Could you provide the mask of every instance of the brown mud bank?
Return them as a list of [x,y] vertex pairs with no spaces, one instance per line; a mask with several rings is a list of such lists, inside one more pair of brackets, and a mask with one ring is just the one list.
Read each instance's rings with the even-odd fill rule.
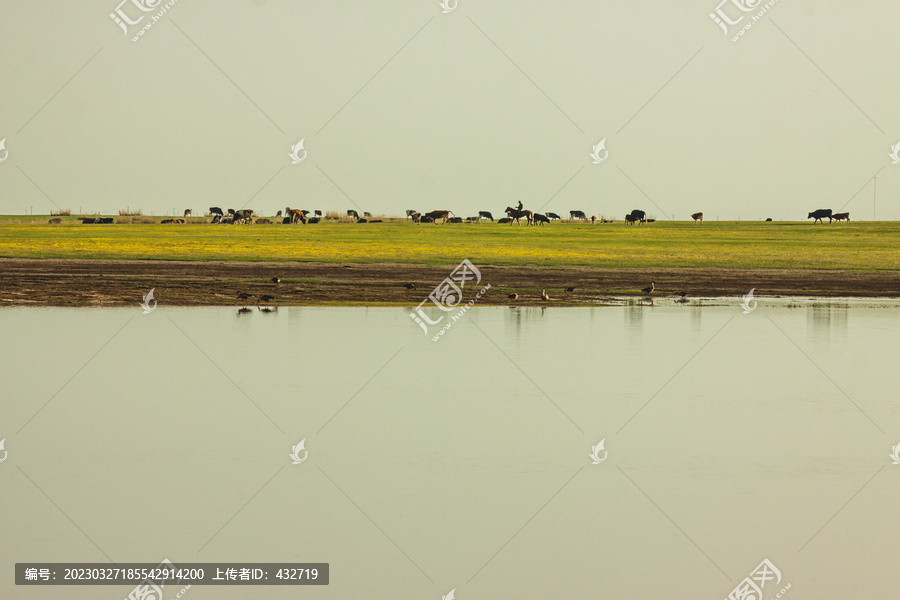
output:
[[[433,266],[403,264],[371,264],[85,260],[73,259],[0,259],[0,306],[120,306],[137,304],[151,288],[160,305],[197,306],[241,306],[238,293],[275,296],[274,305],[328,305],[419,304],[457,265]],[[506,305],[508,293],[519,293],[517,304],[542,304],[541,289],[546,289],[553,304],[589,304],[615,298],[644,296],[639,290],[654,281],[653,297],[673,297],[682,290],[690,297],[736,297],[756,288],[755,296],[900,298],[900,271],[880,271],[668,268],[617,269],[586,267],[558,267],[477,265],[483,277],[477,288],[470,284],[465,291],[466,300],[488,283],[492,286],[479,301],[479,305]],[[414,290],[405,289],[408,283],[416,284]],[[564,291],[574,285],[574,292]]]

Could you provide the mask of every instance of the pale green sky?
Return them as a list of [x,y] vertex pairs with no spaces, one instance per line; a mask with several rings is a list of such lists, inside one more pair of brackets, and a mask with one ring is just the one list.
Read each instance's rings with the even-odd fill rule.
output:
[[[327,1],[178,1],[135,43],[108,17],[120,0],[0,2],[0,30],[5,56],[0,63],[0,133],[9,155],[0,165],[0,214],[49,211],[56,207],[109,213],[128,206],[150,213],[248,206],[265,215],[287,205],[312,209],[357,209],[389,214],[448,207],[461,217],[522,202],[529,208],[565,213],[572,209],[619,218],[633,208],[642,208],[662,219],[703,211],[708,219],[801,219],[818,207],[848,210],[856,218],[899,219],[900,168],[887,155],[900,139],[900,57],[895,50],[900,4],[883,0],[854,4],[832,0],[780,0],[735,44],[710,18],[718,0],[660,1],[458,1],[457,9],[445,14],[437,0]],[[307,159],[293,166],[287,152],[304,137]],[[591,147],[605,137],[609,158],[592,165]],[[129,0],[120,9],[133,20],[143,13]],[[743,13],[729,0],[721,8],[732,20]]]

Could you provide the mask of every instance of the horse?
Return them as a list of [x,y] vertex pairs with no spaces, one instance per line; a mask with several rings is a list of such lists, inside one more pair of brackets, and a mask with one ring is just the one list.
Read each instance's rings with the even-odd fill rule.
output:
[[533,212],[529,210],[521,210],[508,206],[505,210],[506,214],[519,225],[519,218],[525,217],[527,221],[527,225],[531,225],[533,217]]

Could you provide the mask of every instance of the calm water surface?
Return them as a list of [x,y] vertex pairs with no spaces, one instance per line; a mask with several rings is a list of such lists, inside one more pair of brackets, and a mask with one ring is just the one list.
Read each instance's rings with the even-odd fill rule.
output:
[[[213,308],[101,309],[0,309],[2,384],[0,431],[9,457],[0,466],[0,598],[123,598],[132,586],[25,588],[12,585],[15,561],[154,562],[329,562],[332,582],[328,587],[192,587],[185,598],[439,598],[455,588],[455,599],[723,599],[766,557],[783,575],[778,586],[769,581],[762,597],[770,600],[789,582],[786,599],[897,598],[900,549],[900,467],[888,456],[900,440],[899,304],[797,300],[760,306],[747,315],[735,303],[579,308],[473,308],[435,343],[399,308],[283,308],[269,314]],[[308,460],[292,465],[291,447],[304,439]],[[588,455],[605,439],[599,465]]]

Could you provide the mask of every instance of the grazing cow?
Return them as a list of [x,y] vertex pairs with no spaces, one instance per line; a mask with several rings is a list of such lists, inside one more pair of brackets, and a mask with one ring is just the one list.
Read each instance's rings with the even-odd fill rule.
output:
[[358,218],[356,222],[359,223],[366,223],[369,221],[365,218]]
[[635,221],[635,218],[630,214],[626,214],[624,218],[627,225],[633,225]]
[[836,221],[846,220],[849,224],[850,220],[849,216],[850,212],[846,212],[844,213],[837,213],[832,215],[832,218]]
[[584,212],[579,210],[571,210],[570,213],[570,218],[571,220],[575,220],[576,218],[586,220],[587,218]]
[[51,218],[50,220],[49,218],[48,224],[59,224],[62,222],[61,218]]
[[284,213],[280,210],[279,209],[275,215],[275,218],[281,218],[283,214]]
[[314,210],[314,215],[321,218],[323,215],[321,210]]
[[214,224],[219,223],[223,217],[222,216],[221,214],[218,214],[214,215],[211,222]]
[[415,214],[418,212],[412,209],[407,209],[406,212],[406,216],[407,220],[411,218]]
[[290,218],[292,223],[301,222],[306,225],[307,221],[305,216],[304,211],[297,209],[291,209],[290,207],[286,207],[286,216]]
[[252,209],[241,209],[234,212],[233,215],[233,224],[248,224],[252,223],[252,218],[255,214]]
[[81,220],[82,224],[94,224],[96,221],[96,219],[91,217],[79,217],[80,221]]
[[222,209],[218,207],[210,207],[209,209],[209,213],[213,215],[223,216],[224,214]]
[[365,211],[364,210],[363,217],[367,218],[371,218],[372,216],[373,215],[369,212]]
[[184,214],[183,216],[185,217],[192,216],[192,209],[185,209]]
[[453,214],[450,210],[435,210],[429,212],[424,215],[423,219],[426,218],[430,219],[429,223],[430,222],[436,223],[438,219],[443,219],[445,224],[449,221],[449,216]]
[[633,217],[632,222],[644,223],[646,220],[646,215],[645,211],[639,209],[635,209],[629,214]]
[[294,222],[293,221],[292,217],[283,217],[282,222],[282,224],[291,224]]
[[262,224],[272,224],[271,220],[267,218],[258,218],[260,219],[256,219],[255,224],[259,225]]
[[546,216],[542,214],[538,213],[534,213],[533,216],[533,222],[538,223],[540,223],[541,227],[544,223],[549,223],[550,219]]
[[508,217],[504,217],[497,220],[497,223],[500,224],[512,223],[513,219]]
[[695,222],[699,222],[701,225],[703,221],[703,212],[698,212],[693,214],[692,213],[691,217],[694,221]]
[[824,222],[823,219],[828,218],[830,224],[833,219],[832,210],[830,209],[819,209],[809,213],[807,218],[815,218],[814,223],[821,221]]
[[767,222],[771,222],[774,220],[771,218],[766,218],[765,221]]
[[113,221],[114,222],[112,217],[100,217],[95,219],[95,223],[100,224],[113,224]]
[[491,212],[487,211],[479,211],[479,219],[482,218],[488,219],[494,223],[494,219]]
[[235,213],[235,210],[230,208],[226,210],[227,214],[232,216],[233,217]]
[[359,215],[358,215],[357,211],[350,209],[352,210],[347,210],[347,216],[359,219]]
[[463,223],[463,219],[464,218],[455,216],[450,218],[448,222],[451,223]]
[[547,212],[546,215],[549,219],[561,220],[561,218],[558,214],[551,212]]
[[419,224],[421,221],[422,216],[421,213],[417,212],[413,212],[410,216],[410,217],[414,223]]
[[519,220],[520,218],[525,217],[528,226],[532,224],[533,212],[529,210],[522,210],[508,206],[505,210],[506,214],[518,225],[520,225]]
[[307,220],[307,222],[310,224],[315,224],[320,222],[320,217],[312,217]]

